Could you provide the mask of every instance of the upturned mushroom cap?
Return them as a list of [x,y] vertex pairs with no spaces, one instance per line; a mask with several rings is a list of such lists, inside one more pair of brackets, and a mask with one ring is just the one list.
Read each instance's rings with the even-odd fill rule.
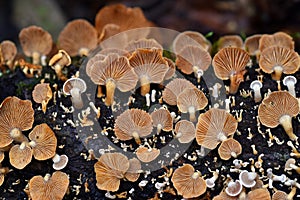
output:
[[290,92],[284,91],[275,91],[271,93],[270,92],[269,96],[264,99],[260,105],[258,109],[258,116],[262,124],[268,127],[272,128],[276,127],[280,124],[281,124],[290,138],[292,140],[296,140],[297,136],[293,133],[292,123],[291,118],[299,114],[299,104],[298,100],[289,93]]
[[52,158],[53,162],[53,166],[52,164],[53,169],[57,170],[61,170],[65,168],[67,166],[69,158],[65,155],[64,154],[62,155],[54,154],[56,155]]
[[239,179],[242,185],[248,188],[250,188],[254,186],[255,186],[256,182],[255,180],[257,176],[256,172],[249,172],[246,170],[242,170],[244,171],[241,171],[239,175]]
[[137,181],[140,175],[141,168],[141,164],[139,160],[137,158],[133,158],[129,160],[129,168],[125,174],[125,178],[130,181],[133,182]]
[[238,123],[236,119],[230,114],[224,110],[223,109],[211,108],[211,109],[204,113],[199,116],[197,125],[196,126],[196,139],[198,144],[201,145],[206,148],[211,149],[215,149],[219,143],[227,139],[227,136],[234,134],[237,128]]
[[166,85],[164,91],[163,89],[162,97],[165,102],[170,105],[177,105],[177,98],[181,92],[182,92],[187,88],[195,88],[195,86],[189,81],[185,79],[177,78],[175,78]]
[[252,35],[246,38],[244,42],[244,47],[247,52],[252,56],[257,56],[259,52],[259,41],[262,36],[262,34],[256,34]]
[[160,150],[155,148],[149,148],[142,146],[141,146],[137,149],[136,154],[139,160],[145,163],[148,163],[154,160],[159,156],[160,152]]
[[272,46],[277,46],[284,47],[290,49],[294,49],[294,43],[293,38],[289,35],[283,32],[277,32],[273,34],[266,34],[262,35],[259,41],[259,49],[261,52],[265,49]]
[[[16,140],[20,139],[21,135],[24,135],[20,132],[31,129],[34,121],[34,110],[33,110],[31,101],[27,100],[20,100],[19,98],[15,97],[7,97],[2,103],[0,107],[0,148],[7,146],[12,143],[14,139]],[[24,139],[25,136],[21,138]],[[18,133],[17,136],[15,133]],[[13,135],[12,131],[14,131]]]
[[43,123],[34,127],[34,128],[29,134],[29,139],[32,141],[28,144],[32,147],[33,152],[33,156],[38,160],[46,160],[53,157],[55,155],[57,144],[57,139],[54,132],[52,130],[47,124]]
[[39,64],[40,62],[40,56],[49,54],[52,48],[52,44],[53,42],[52,37],[49,32],[40,27],[32,25],[22,29],[19,34],[19,38],[21,46],[25,55],[29,57],[33,57],[33,64]]
[[83,106],[83,102],[81,96],[81,94],[85,92],[87,88],[85,81],[83,79],[75,77],[76,78],[71,78],[67,80],[66,81],[63,86],[63,90],[64,94],[69,95],[71,95],[71,99],[74,107],[78,109],[81,109]]
[[5,40],[0,43],[0,64],[5,65],[6,65],[12,70],[14,66],[14,59],[17,54],[17,48],[14,42],[13,42],[9,40]]
[[296,164],[296,160],[293,158],[289,158],[286,162],[285,164],[284,171],[288,171],[293,169],[292,168],[291,165],[295,165]]
[[234,95],[237,91],[240,83],[244,81],[244,77],[243,76],[245,72],[245,68],[250,59],[249,53],[240,48],[231,47],[227,47],[222,49],[213,57],[212,64],[217,77],[223,80],[226,80],[230,79],[230,87],[229,92]]
[[190,117],[190,121],[194,122],[195,121],[196,121],[195,113],[196,111],[204,109],[208,103],[208,101],[204,93],[200,90],[196,88],[188,88],[186,89],[178,95],[177,100],[177,106],[180,112],[185,113],[189,113]]
[[71,59],[68,53],[64,50],[61,50],[61,49],[53,56],[52,57],[49,62],[49,66],[51,66],[51,68],[55,70],[56,74],[60,80],[66,81],[64,80],[68,79],[66,77],[62,72],[62,71],[65,66],[69,66],[71,63]]
[[47,105],[50,100],[52,97],[52,91],[50,86],[49,83],[40,83],[35,86],[33,92],[32,90],[32,94],[33,100],[37,103],[41,103],[42,105],[42,110],[45,114],[47,106]]
[[242,48],[243,46],[243,42],[242,38],[238,35],[224,35],[226,36],[221,36],[218,41],[218,50],[220,50],[227,47],[231,47]]
[[133,138],[135,139],[137,143],[140,143],[140,137],[144,137],[150,134],[152,130],[152,120],[151,115],[144,111],[139,109],[129,109],[124,112],[120,115],[118,116],[115,122],[114,129],[116,136],[121,140],[129,140]]
[[181,195],[185,198],[190,198],[197,197],[205,193],[207,187],[205,181],[201,176],[200,172],[196,171],[195,173],[195,170],[193,166],[189,164],[186,164],[181,167],[177,168],[174,172],[172,177],[171,180],[179,195]]
[[22,142],[19,146],[19,144],[14,145],[10,150],[9,153],[10,164],[16,168],[18,169],[22,169],[24,168],[31,162],[32,158],[32,150],[29,145],[25,142]]
[[167,131],[171,131],[173,128],[173,120],[169,111],[165,109],[159,109],[151,113],[151,117],[153,121],[153,126],[156,127],[157,127],[157,133],[159,133],[162,131],[160,130]]
[[158,43],[155,39],[149,39],[144,38],[136,40],[130,42],[125,46],[125,50],[129,52],[133,52],[137,50],[138,49],[159,49],[163,50],[163,49],[162,45]]
[[268,190],[269,189],[262,188],[261,189],[257,189],[249,192],[247,195],[247,199],[250,200],[271,200],[271,196]]
[[58,40],[58,46],[60,49],[64,49],[71,57],[79,55],[80,56],[87,56],[91,50],[95,49],[97,45],[98,39],[98,34],[96,29],[87,20],[81,19],[77,19],[68,23],[64,28],[59,35]]
[[232,197],[237,196],[240,194],[243,188],[243,186],[240,182],[239,180],[234,180],[236,181],[230,181],[228,184],[227,188],[225,190],[226,194]]
[[48,175],[47,173],[45,177],[39,176],[35,176],[29,180],[29,189],[30,197],[34,200],[50,199],[55,200],[59,200],[63,199],[63,198],[66,193],[68,189],[69,183],[69,178],[67,174],[63,172],[57,171],[52,174],[52,177],[49,173]]
[[104,153],[99,159],[94,166],[94,171],[95,169],[97,183],[96,185],[99,189],[103,190],[112,191],[117,191],[119,188],[120,184],[120,180],[124,178],[124,174],[126,173],[129,168],[130,164],[127,157],[124,155],[120,153]]
[[176,135],[175,137],[179,140],[180,143],[188,143],[192,141],[195,137],[195,127],[193,123],[187,120],[182,120],[176,123],[174,131],[175,131]]
[[264,49],[261,53],[259,61],[259,65],[262,70],[266,73],[270,74],[273,73],[272,75],[272,79],[275,80],[280,80],[282,73],[287,74],[292,74],[296,72],[299,68],[300,64],[300,59],[298,53],[291,49],[284,47],[276,46],[272,46]]
[[240,143],[236,140],[232,138],[230,138],[222,142],[218,149],[218,151],[220,158],[224,160],[228,160],[232,157],[236,158],[236,157],[242,153],[242,147]]

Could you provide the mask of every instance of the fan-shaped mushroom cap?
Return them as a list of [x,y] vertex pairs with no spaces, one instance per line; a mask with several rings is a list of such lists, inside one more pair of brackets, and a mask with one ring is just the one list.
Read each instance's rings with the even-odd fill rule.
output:
[[258,175],[254,172],[249,172],[246,170],[242,170],[244,171],[241,171],[239,175],[239,179],[242,185],[248,188],[250,188],[254,186],[255,186],[256,182],[255,180],[257,176]]
[[117,137],[121,140],[129,140],[133,138],[134,138],[139,145],[140,142],[140,137],[144,137],[150,134],[152,130],[152,120],[151,115],[144,111],[139,109],[129,109],[124,112],[120,115],[118,116],[115,122],[114,130]]
[[55,154],[55,155],[52,159],[53,163],[52,168],[53,166],[53,169],[57,170],[61,170],[65,168],[67,166],[69,158],[65,155],[64,154],[62,155]]
[[19,144],[14,145],[10,150],[9,152],[10,164],[16,168],[18,169],[22,169],[24,168],[31,162],[32,158],[32,150],[29,145],[25,142],[22,142],[19,146]]
[[162,131],[160,130],[167,131],[171,131],[173,128],[173,120],[169,111],[165,109],[159,109],[151,113],[151,117],[153,121],[153,126],[156,127],[157,127],[157,133],[159,133]]
[[297,187],[292,187],[292,188],[289,194],[286,193],[286,192],[278,190],[272,195],[272,200],[293,200],[294,197],[296,193]]
[[71,95],[72,102],[75,108],[80,109],[83,107],[83,102],[81,96],[81,94],[85,92],[87,87],[85,82],[83,79],[79,78],[70,78],[65,82],[63,86],[63,90],[64,94],[69,95]]
[[125,50],[129,52],[133,52],[137,50],[138,49],[158,49],[163,50],[163,49],[162,45],[158,43],[155,39],[149,39],[144,38],[136,40],[130,42],[125,46]]
[[181,92],[182,92],[187,88],[195,88],[195,86],[189,81],[188,80],[179,78],[175,78],[166,85],[164,91],[163,89],[162,97],[165,102],[170,105],[177,105],[177,98]]
[[283,32],[277,32],[273,34],[270,34],[272,35],[266,34],[262,35],[260,40],[259,41],[259,49],[261,52],[265,49],[272,46],[276,46],[285,47],[289,49],[294,49],[294,43],[293,38],[289,35]]
[[144,97],[145,94],[149,93],[150,89],[150,83],[161,83],[164,79],[165,75],[167,72],[169,68],[168,64],[162,55],[162,50],[160,49],[137,49],[132,55],[129,59],[130,64],[133,68],[138,77],[141,84],[141,93]]
[[175,137],[179,140],[180,143],[188,143],[192,141],[195,137],[195,127],[193,123],[187,120],[182,120],[176,123],[174,131],[175,131],[176,135]]
[[242,147],[240,143],[236,140],[232,138],[230,138],[222,142],[218,149],[218,151],[220,158],[224,160],[228,160],[232,157],[236,158],[237,156],[241,154],[242,150]]
[[120,183],[120,179],[123,179],[125,174],[129,168],[130,165],[127,157],[124,155],[120,153],[105,153],[100,157],[98,161],[94,166],[95,174],[96,172],[97,187],[102,190],[113,191],[117,191],[119,188]]
[[299,101],[288,92],[286,91],[276,91],[271,93],[270,92],[269,96],[264,99],[260,105],[258,109],[258,116],[262,124],[268,127],[272,128],[276,127],[280,124],[282,125],[286,133],[287,133],[291,140],[297,140],[298,137],[293,133],[292,121],[292,117],[298,115],[299,111]]
[[196,139],[198,144],[201,145],[206,148],[211,149],[215,149],[218,144],[222,141],[226,140],[228,136],[234,134],[237,128],[238,123],[236,119],[230,114],[224,110],[223,109],[211,108],[211,109],[204,113],[199,116],[197,125],[196,126]]
[[17,54],[17,48],[14,42],[13,42],[9,40],[5,40],[0,43],[0,64],[6,65],[12,70],[14,66],[14,59]]
[[262,70],[266,73],[272,74],[272,78],[275,80],[280,80],[282,73],[287,74],[292,74],[296,72],[299,68],[300,64],[300,59],[298,53],[291,49],[284,47],[276,46],[272,46],[267,48],[266,48],[262,51],[261,52],[259,61],[259,65]]
[[40,27],[32,25],[32,26],[27,27],[22,29],[19,34],[19,38],[21,46],[25,55],[29,57],[33,57],[33,64],[39,64],[40,62],[40,56],[49,54],[52,48],[52,44],[53,42],[52,37],[49,32]]
[[62,200],[67,191],[69,184],[69,178],[67,174],[59,171],[57,171],[52,174],[52,177],[50,174],[46,174],[45,177],[39,176],[35,176],[29,180],[29,189],[30,197],[34,200],[50,199],[55,200]]
[[68,23],[64,28],[59,35],[58,40],[58,47],[65,50],[71,56],[87,56],[91,50],[95,49],[97,45],[98,41],[98,35],[97,31],[87,20],[81,19],[77,19]]
[[209,40],[206,39],[201,33],[194,31],[185,31],[180,33],[179,33],[174,40],[172,44],[174,53],[179,54],[179,53],[185,46],[189,45],[198,47],[199,46],[203,48],[205,50],[209,52],[211,51],[211,48],[212,46]]
[[35,159],[40,160],[46,160],[53,157],[55,154],[57,143],[57,139],[54,133],[50,127],[46,124],[44,123],[34,127],[34,128],[29,134],[29,138],[31,141],[29,144],[32,148]]
[[271,196],[268,190],[264,188],[260,188],[262,189],[257,189],[249,192],[247,195],[247,199],[250,200],[271,200]]
[[9,172],[9,168],[5,167],[1,167],[0,165],[0,186],[3,184],[4,180],[4,176]]
[[35,86],[33,92],[32,90],[32,94],[33,100],[37,103],[41,103],[42,105],[42,110],[45,114],[47,107],[47,105],[49,101],[52,97],[52,91],[50,86],[49,83],[40,83]]
[[174,172],[171,180],[179,195],[181,195],[185,198],[190,198],[197,197],[205,193],[207,187],[205,181],[201,176],[200,172],[196,171],[195,173],[195,170],[193,166],[189,164],[186,164],[181,167],[177,168]]
[[57,54],[56,54],[51,58],[49,62],[49,66],[51,66],[55,71],[59,79],[60,79],[64,81],[66,80],[64,79],[68,79],[62,74],[62,70],[65,66],[69,66],[71,63],[71,59],[67,52],[64,50],[59,50]]
[[112,105],[115,88],[118,88],[120,91],[125,92],[130,90],[134,88],[137,84],[138,78],[134,71],[130,65],[128,59],[124,56],[120,56],[116,54],[109,54],[104,60],[100,60],[93,62],[88,62],[87,65],[91,65],[90,76],[91,80],[96,84],[101,85],[106,85],[106,105],[108,106]]
[[244,50],[240,48],[231,47],[227,47],[220,50],[214,57],[212,61],[212,64],[217,77],[223,80],[226,80],[230,79],[230,85],[229,92],[234,95],[237,91],[240,83],[244,81],[244,77],[243,76],[245,72],[245,68],[247,64],[250,60],[250,57],[248,53]]
[[21,100],[16,97],[7,97],[2,103],[0,107],[0,148],[7,146],[13,142],[13,140],[22,141],[28,139],[23,135],[21,131],[29,130],[32,126],[34,121],[34,112],[31,101],[27,100]]
[[164,57],[165,61],[166,60],[169,67],[168,70],[165,75],[164,80],[168,80],[172,78],[174,75],[176,70],[176,66],[175,64],[171,59]]
[[252,35],[246,38],[244,42],[244,47],[247,52],[252,56],[257,56],[259,52],[259,41],[262,36],[262,34],[256,34]]
[[226,194],[232,197],[237,196],[242,192],[243,186],[240,182],[239,180],[234,180],[236,181],[230,181],[228,184],[227,188],[225,190]]
[[133,182],[137,181],[140,175],[141,168],[141,164],[139,160],[137,158],[133,158],[129,160],[129,168],[125,174],[125,178],[130,181]]
[[243,42],[242,38],[238,35],[224,35],[226,36],[221,36],[218,41],[218,50],[220,50],[227,47],[231,47],[242,48],[243,46]]
[[146,163],[150,162],[154,160],[159,156],[160,152],[160,150],[155,148],[149,148],[142,146],[137,149],[136,154],[139,160],[145,163]]

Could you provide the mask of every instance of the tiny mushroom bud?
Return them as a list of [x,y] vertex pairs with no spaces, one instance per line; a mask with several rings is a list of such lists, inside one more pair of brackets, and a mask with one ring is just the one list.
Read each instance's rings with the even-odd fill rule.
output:
[[248,188],[249,188],[253,187],[256,183],[255,178],[256,180],[257,174],[254,172],[249,172],[246,170],[242,170],[244,171],[241,171],[239,175],[239,179],[242,185]]
[[289,92],[292,96],[296,97],[295,88],[295,84],[297,83],[297,79],[293,76],[287,76],[283,79],[283,83],[286,87],[287,86]]
[[61,170],[65,168],[68,163],[68,157],[65,155],[64,154],[62,155],[54,154],[56,155],[52,158],[53,164],[53,169],[57,170]]
[[71,59],[67,52],[63,50],[59,50],[57,54],[56,54],[51,58],[49,62],[49,66],[51,66],[55,71],[59,79],[64,80],[66,79],[64,75],[62,74],[62,70],[65,66],[69,66],[71,63]]
[[71,95],[71,97],[73,104],[75,108],[80,109],[83,107],[83,103],[81,95],[84,91],[85,92],[87,87],[85,82],[83,79],[79,78],[70,78],[65,82],[63,86],[63,90],[64,94],[69,95]]
[[228,184],[227,188],[225,190],[226,194],[233,197],[233,196],[237,196],[242,192],[243,186],[239,180],[235,180],[237,181],[230,181]]
[[256,103],[261,101],[262,98],[260,89],[261,89],[263,85],[262,84],[260,81],[256,80],[252,82],[251,81],[250,87],[253,91],[254,89],[254,100]]

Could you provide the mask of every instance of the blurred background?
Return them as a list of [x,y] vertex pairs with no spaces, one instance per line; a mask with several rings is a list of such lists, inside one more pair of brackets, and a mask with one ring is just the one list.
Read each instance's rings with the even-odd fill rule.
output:
[[94,24],[94,19],[99,9],[106,5],[117,3],[122,3],[128,6],[133,7],[138,6],[142,8],[146,17],[160,27],[170,28],[178,31],[191,30],[198,31],[205,35],[210,32],[215,33],[209,39],[213,41],[221,35],[230,34],[239,34],[243,36],[247,36],[256,33],[273,33],[277,31],[284,31],[292,35],[296,41],[296,48],[299,49],[300,39],[300,0],[198,0],[8,0],[0,0],[0,41],[7,39],[14,41],[19,46],[18,35],[19,31],[24,27],[34,24],[42,27],[50,32],[55,40],[62,29],[68,21],[79,18],[84,18]]

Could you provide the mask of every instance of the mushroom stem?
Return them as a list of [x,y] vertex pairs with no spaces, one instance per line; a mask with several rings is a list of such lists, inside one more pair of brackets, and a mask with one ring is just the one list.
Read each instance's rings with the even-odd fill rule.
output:
[[98,85],[97,88],[97,98],[100,98],[104,96],[104,94],[103,94],[101,85]]
[[199,174],[201,173],[197,171],[193,173],[192,178],[195,179],[199,178],[201,174]]
[[157,127],[157,134],[160,134],[162,129],[162,125],[160,124],[158,124]]
[[293,200],[293,196],[294,197],[296,193],[297,187],[293,186],[290,192],[286,197],[287,200]]
[[289,93],[295,97],[296,97],[295,86],[296,82],[297,84],[297,79],[293,76],[287,76],[283,79],[283,83],[286,87],[287,86]]
[[296,165],[291,163],[290,166],[291,168],[295,170],[299,175],[300,173],[300,167]]
[[28,138],[23,134],[22,134],[21,130],[17,128],[13,128],[10,132],[10,137],[16,142],[22,143],[23,142],[28,142]]
[[83,103],[81,95],[81,92],[79,88],[75,87],[70,90],[71,98],[72,101],[75,108],[80,109],[83,107]]
[[44,177],[45,182],[48,182],[51,176],[48,172]]
[[195,122],[196,120],[195,111],[196,113],[195,108],[194,106],[190,106],[188,109],[190,120],[191,122]]
[[141,144],[141,141],[139,136],[137,132],[133,132],[132,135],[132,137],[136,140],[134,141],[138,144]]
[[116,87],[116,86],[115,82],[111,79],[109,79],[106,83],[106,97],[105,102],[106,106],[111,106],[113,104],[114,100],[114,95]]
[[41,64],[40,63],[40,54],[37,52],[33,52],[32,55],[32,64],[37,65]]
[[48,102],[44,100],[42,102],[42,110],[44,114],[46,111]]
[[218,135],[218,141],[221,141],[222,142],[226,140],[227,139],[226,135],[222,132],[221,131]]
[[274,69],[274,71],[271,75],[273,80],[279,81],[282,75],[283,68],[280,66],[276,66],[272,69]]
[[148,92],[146,95],[145,93],[146,102],[146,106],[149,107],[151,103],[150,102],[150,95]]
[[202,68],[201,70],[198,66],[193,66],[194,76],[197,78],[197,82],[200,83],[201,77],[202,77],[204,72],[203,72]]
[[86,48],[80,48],[79,50],[79,54],[81,57],[84,56],[88,56],[89,52],[90,51]]
[[148,93],[150,92],[150,82],[147,76],[142,76],[140,77],[141,89],[141,95],[144,96]]
[[230,80],[229,93],[232,94],[236,94],[238,90],[240,83],[244,81],[244,77],[242,76],[247,72],[244,70],[240,72],[237,72],[233,74],[230,75]]
[[284,129],[286,133],[292,141],[297,141],[298,137],[293,133],[292,120],[291,116],[287,115],[284,115],[280,117],[279,121],[282,126]]
[[55,64],[54,67],[55,72],[58,78],[61,79],[62,76],[63,78],[62,70],[62,66],[59,64]]

